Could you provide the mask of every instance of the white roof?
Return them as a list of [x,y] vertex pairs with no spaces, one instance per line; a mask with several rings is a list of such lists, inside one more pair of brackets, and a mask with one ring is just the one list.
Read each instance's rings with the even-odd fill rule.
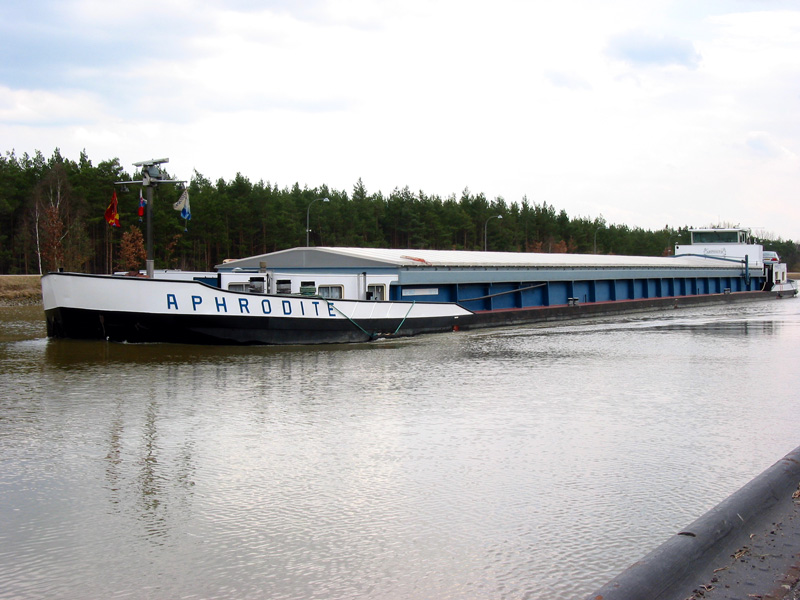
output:
[[475,251],[349,248],[320,247],[321,251],[335,253],[355,258],[389,263],[400,266],[507,267],[595,267],[642,266],[665,267],[686,266],[693,267],[712,266],[718,268],[725,263],[718,260],[687,256],[669,257],[655,257],[587,254],[546,253],[485,252]]
[[224,264],[225,269],[248,265],[262,259],[271,267],[280,267],[283,258],[286,262],[297,262],[290,259],[297,255],[302,257],[303,266],[312,268],[323,263],[330,265],[337,257],[355,265],[361,262],[373,265],[377,263],[401,267],[471,267],[486,268],[497,267],[516,268],[555,267],[570,268],[657,267],[732,268],[742,266],[737,263],[691,256],[663,257],[552,253],[483,252],[477,251],[363,248],[334,247],[313,247],[309,248],[294,248],[260,256],[231,261]]

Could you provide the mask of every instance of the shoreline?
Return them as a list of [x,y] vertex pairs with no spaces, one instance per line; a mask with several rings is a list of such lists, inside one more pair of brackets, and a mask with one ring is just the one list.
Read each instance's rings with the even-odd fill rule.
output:
[[41,275],[0,275],[0,305],[8,306],[21,305],[27,305],[41,303],[42,299],[41,292]]

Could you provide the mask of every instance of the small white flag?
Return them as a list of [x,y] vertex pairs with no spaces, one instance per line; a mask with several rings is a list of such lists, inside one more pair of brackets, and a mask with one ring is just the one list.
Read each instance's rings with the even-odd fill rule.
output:
[[184,190],[177,202],[172,205],[174,209],[181,212],[181,218],[184,218],[186,220],[190,220],[191,216],[189,199],[188,190]]

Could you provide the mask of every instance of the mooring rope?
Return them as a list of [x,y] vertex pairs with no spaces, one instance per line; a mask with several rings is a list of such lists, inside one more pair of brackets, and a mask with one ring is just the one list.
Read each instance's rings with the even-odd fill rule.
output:
[[377,337],[377,334],[371,333],[365,330],[362,326],[349,316],[345,313],[340,310],[331,302],[328,299],[321,296],[315,296],[326,302],[327,306],[333,308],[337,312],[348,320],[352,323],[366,335],[367,335],[369,339],[373,339]]
[[503,295],[511,294],[541,287],[548,285],[545,283],[541,283],[528,286],[494,293],[478,297],[470,298],[459,298],[456,303],[460,305],[463,302],[468,302],[478,300],[482,300],[497,297]]
[[[337,308],[335,304],[329,301],[328,299],[321,296],[315,296],[326,302],[326,304],[348,320],[353,324],[371,339],[377,338],[378,334],[367,332],[360,324],[345,313]],[[396,335],[405,322],[408,316],[415,305],[416,301],[413,301],[409,309],[392,335]]]
[[415,301],[412,301],[412,303],[408,311],[400,323],[395,331],[392,335],[396,335],[404,323],[413,308],[415,304]]

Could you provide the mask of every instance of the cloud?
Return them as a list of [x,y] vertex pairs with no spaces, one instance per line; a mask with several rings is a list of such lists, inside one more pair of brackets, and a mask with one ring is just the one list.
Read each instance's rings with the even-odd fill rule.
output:
[[545,78],[555,86],[573,90],[590,90],[591,86],[587,80],[580,76],[570,73],[558,71],[545,71]]
[[678,66],[694,70],[699,65],[701,58],[700,54],[696,51],[692,42],[671,36],[646,34],[637,30],[612,37],[609,42],[607,49],[607,53],[610,57],[624,61],[635,66]]
[[303,0],[5,0],[0,6],[0,140],[21,152],[60,150],[68,157],[85,148],[94,161],[118,156],[124,165],[153,156],[169,156],[173,172],[186,177],[195,168],[209,176],[228,178],[240,172],[255,180],[350,189],[360,176],[372,193],[405,186],[444,197],[465,189],[513,201],[549,202],[573,215],[603,215],[611,222],[647,227],[725,220],[770,224],[774,219],[748,217],[768,184],[785,237],[800,236],[800,208],[794,209],[797,157],[800,140],[796,82],[800,80],[800,12],[737,0],[736,9],[762,8],[754,12],[732,12],[726,2],[701,3],[679,0],[543,3],[508,0],[488,4],[474,0]]
[[0,85],[0,123],[39,127],[47,127],[82,124],[87,126],[97,121],[104,111],[103,101],[89,93],[79,91],[67,94],[42,91],[36,92],[13,90]]
[[753,132],[748,135],[745,143],[750,151],[758,157],[773,158],[782,155],[783,151],[769,135],[764,132]]
[[168,59],[185,58],[195,51],[187,41],[212,31],[213,20],[207,10],[186,11],[150,0],[134,3],[124,1],[111,3],[92,0],[39,0],[30,4],[13,1],[0,9],[0,51],[4,55],[0,67],[0,82],[17,89],[110,88],[109,74],[119,77],[139,63]]
[[788,164],[793,171],[800,165],[798,163],[798,155],[782,145],[780,141],[767,132],[761,131],[747,133],[745,144],[749,152],[756,157],[762,159],[780,159]]

